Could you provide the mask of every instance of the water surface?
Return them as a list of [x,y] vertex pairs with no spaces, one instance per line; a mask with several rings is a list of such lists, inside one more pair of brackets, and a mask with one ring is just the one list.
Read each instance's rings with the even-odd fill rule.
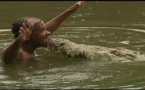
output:
[[[43,89],[48,89],[61,88],[66,89],[81,88],[85,89],[104,88],[145,88],[145,74],[144,70],[145,66],[145,58],[141,61],[122,62],[106,61],[101,60],[97,58],[94,60],[81,59],[69,58],[62,56],[64,55],[54,53],[50,51],[46,48],[38,48],[37,52],[39,56],[36,57],[36,61],[31,61],[22,65],[18,63],[10,65],[6,65],[0,62],[0,88],[9,89],[23,89],[21,88],[28,89],[26,88],[34,89],[38,88]],[[137,51],[145,53],[145,47],[144,49],[145,42],[144,17],[145,7],[144,9],[145,2],[139,2],[129,1],[131,2],[123,1],[110,2],[102,1],[88,1],[84,7],[74,14],[69,17],[58,29],[51,37],[54,38],[63,38],[79,44],[92,45],[96,45],[109,48],[123,47],[128,49]],[[11,22],[17,18],[23,16],[33,16],[38,17],[46,21],[50,19],[56,15],[64,10],[75,2],[56,2],[50,1],[40,2],[31,2],[24,1],[20,2],[0,2],[1,15],[0,20],[0,49],[13,40],[13,36],[10,31]]]

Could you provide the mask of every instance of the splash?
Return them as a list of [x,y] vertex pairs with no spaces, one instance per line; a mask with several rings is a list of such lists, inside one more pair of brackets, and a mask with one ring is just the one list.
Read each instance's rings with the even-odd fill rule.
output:
[[[142,53],[138,51],[133,51],[128,49],[122,48],[124,47],[110,48],[94,45],[88,45],[82,44],[78,44],[67,39],[58,38],[54,38],[52,39],[54,43],[57,48],[57,52],[58,51],[64,55],[70,58],[82,58],[92,60],[102,60],[119,61],[141,61],[145,60],[145,54]],[[49,46],[48,47],[49,49]]]

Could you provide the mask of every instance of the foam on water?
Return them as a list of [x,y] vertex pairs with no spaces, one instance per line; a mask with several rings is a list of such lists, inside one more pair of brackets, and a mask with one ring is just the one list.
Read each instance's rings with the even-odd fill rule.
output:
[[[57,48],[57,52],[59,52],[70,58],[82,58],[92,60],[103,60],[120,61],[144,61],[145,59],[145,54],[138,51],[133,51],[128,49],[122,48],[124,47],[111,48],[105,47],[94,45],[88,45],[82,44],[78,44],[67,39],[57,38],[53,38],[54,43]],[[48,47],[49,49],[49,45],[48,43]]]
[[4,32],[9,31],[12,29],[0,29],[0,32]]

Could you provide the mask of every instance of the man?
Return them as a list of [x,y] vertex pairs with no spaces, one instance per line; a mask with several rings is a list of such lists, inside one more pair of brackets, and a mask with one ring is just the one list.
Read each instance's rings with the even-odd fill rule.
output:
[[14,62],[18,60],[19,61],[24,61],[31,60],[35,58],[35,50],[40,47],[47,47],[47,40],[48,36],[50,36],[60,25],[63,21],[73,13],[81,6],[82,6],[84,2],[83,1],[79,1],[73,5],[69,8],[64,11],[65,12],[60,13],[60,14],[49,21],[45,23],[41,20],[37,18],[33,17],[26,17],[18,18],[14,23],[13,21],[12,28],[12,32],[14,35],[15,40],[12,42],[6,47],[2,50],[1,60],[6,63],[10,63]]

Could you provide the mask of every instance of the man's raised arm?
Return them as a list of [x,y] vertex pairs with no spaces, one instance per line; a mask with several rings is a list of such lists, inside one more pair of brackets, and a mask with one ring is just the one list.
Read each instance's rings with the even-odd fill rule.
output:
[[79,1],[67,9],[63,12],[58,15],[46,23],[46,26],[47,30],[51,32],[52,33],[59,27],[64,20],[77,10],[78,10],[78,8],[84,4],[84,1]]
[[20,26],[19,35],[12,43],[11,43],[5,48],[2,50],[2,54],[1,57],[2,61],[6,63],[10,63],[16,60],[19,54],[19,53],[21,46],[25,40],[26,42],[27,38],[28,40],[34,26],[33,22],[32,25],[31,23],[28,29],[24,23],[23,24],[21,28]]

